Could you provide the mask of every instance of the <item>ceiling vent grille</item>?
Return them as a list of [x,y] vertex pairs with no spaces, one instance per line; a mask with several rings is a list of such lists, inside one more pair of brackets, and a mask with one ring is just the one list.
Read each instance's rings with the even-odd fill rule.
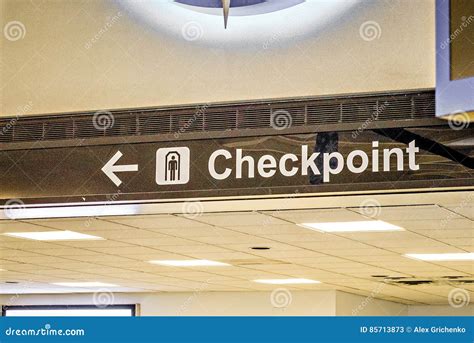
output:
[[[0,143],[9,143],[35,141],[46,141],[124,136],[177,135],[201,132],[225,132],[237,130],[278,129],[278,134],[282,134],[291,129],[307,126],[323,128],[330,124],[358,124],[371,120],[381,121],[431,119],[435,117],[434,105],[435,101],[433,90],[385,93],[381,94],[327,97],[251,102],[236,104],[209,104],[193,107],[156,108],[107,111],[92,113],[70,113],[59,116],[33,116],[0,120]],[[95,120],[99,113],[109,117],[103,122]]]

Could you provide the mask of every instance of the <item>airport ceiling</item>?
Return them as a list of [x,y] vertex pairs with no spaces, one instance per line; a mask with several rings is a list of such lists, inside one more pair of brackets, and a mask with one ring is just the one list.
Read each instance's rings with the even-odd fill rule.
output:
[[[0,292],[5,294],[91,292],[95,289],[59,287],[50,284],[61,282],[100,282],[120,285],[109,291],[128,292],[268,291],[282,286],[254,283],[255,279],[300,278],[322,281],[320,284],[284,285],[288,290],[338,290],[408,304],[448,304],[448,294],[455,286],[474,292],[474,287],[471,282],[474,269],[472,261],[428,262],[404,257],[405,253],[461,253],[474,251],[474,220],[473,191],[447,192],[436,193],[389,194],[364,196],[342,196],[230,201],[215,201],[211,204],[180,213],[183,203],[169,205],[162,211],[176,214],[40,219],[0,221],[0,233],[32,231],[68,230],[101,237],[106,239],[87,241],[37,241],[0,235]],[[380,220],[402,227],[405,231],[381,232],[355,232],[323,233],[298,226],[297,223],[311,222],[358,221],[361,220]],[[179,260],[184,259],[204,259],[226,263],[231,266],[205,267],[173,267],[151,264],[149,260]],[[268,250],[256,250],[251,247],[268,247]]]

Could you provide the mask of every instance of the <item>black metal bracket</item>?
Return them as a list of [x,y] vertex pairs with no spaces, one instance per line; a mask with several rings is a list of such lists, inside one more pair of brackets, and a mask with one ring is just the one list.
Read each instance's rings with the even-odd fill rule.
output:
[[432,140],[409,131],[403,128],[387,128],[383,129],[374,129],[372,131],[378,134],[389,138],[400,143],[408,144],[415,139],[418,147],[433,154],[444,157],[471,169],[474,169],[474,159],[456,150]]

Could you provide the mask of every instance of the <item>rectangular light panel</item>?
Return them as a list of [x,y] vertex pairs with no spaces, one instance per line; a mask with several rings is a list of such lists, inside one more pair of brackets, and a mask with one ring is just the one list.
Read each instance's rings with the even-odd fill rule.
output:
[[162,265],[166,266],[185,267],[207,266],[229,266],[229,264],[215,261],[205,260],[155,260],[153,261],[149,261],[149,263]]
[[435,254],[437,253],[429,254],[418,254],[414,253],[412,254],[405,254],[405,256],[411,258],[426,261],[473,261],[474,259],[474,253],[443,253]]
[[290,278],[288,279],[258,279],[253,281],[255,282],[265,284],[285,285],[288,284],[317,284],[322,282],[314,280],[309,279],[299,278]]
[[302,223],[298,225],[309,229],[324,232],[372,232],[395,231],[404,231],[404,229],[400,227],[388,223],[380,220],[372,220],[370,221],[360,221],[338,222],[309,223]]
[[28,239],[44,241],[50,241],[73,240],[101,240],[105,238],[75,232],[66,230],[67,231],[56,231],[34,232],[18,232],[4,233],[4,235],[12,237]]

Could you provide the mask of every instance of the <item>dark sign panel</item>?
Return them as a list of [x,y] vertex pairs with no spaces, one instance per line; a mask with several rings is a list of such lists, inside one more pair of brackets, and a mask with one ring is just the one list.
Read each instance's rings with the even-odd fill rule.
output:
[[4,151],[0,151],[1,195],[3,199],[19,198],[28,203],[95,201],[106,201],[113,194],[120,193],[120,200],[164,199],[275,194],[340,192],[387,191],[414,188],[428,188],[470,186],[474,185],[473,170],[473,129],[455,130],[438,126],[429,128],[364,130],[348,132],[331,132],[308,134],[147,143]]
[[473,95],[474,83],[474,43],[474,0],[436,0],[436,116],[453,115],[456,121],[467,122],[472,119],[474,111],[474,99]]

